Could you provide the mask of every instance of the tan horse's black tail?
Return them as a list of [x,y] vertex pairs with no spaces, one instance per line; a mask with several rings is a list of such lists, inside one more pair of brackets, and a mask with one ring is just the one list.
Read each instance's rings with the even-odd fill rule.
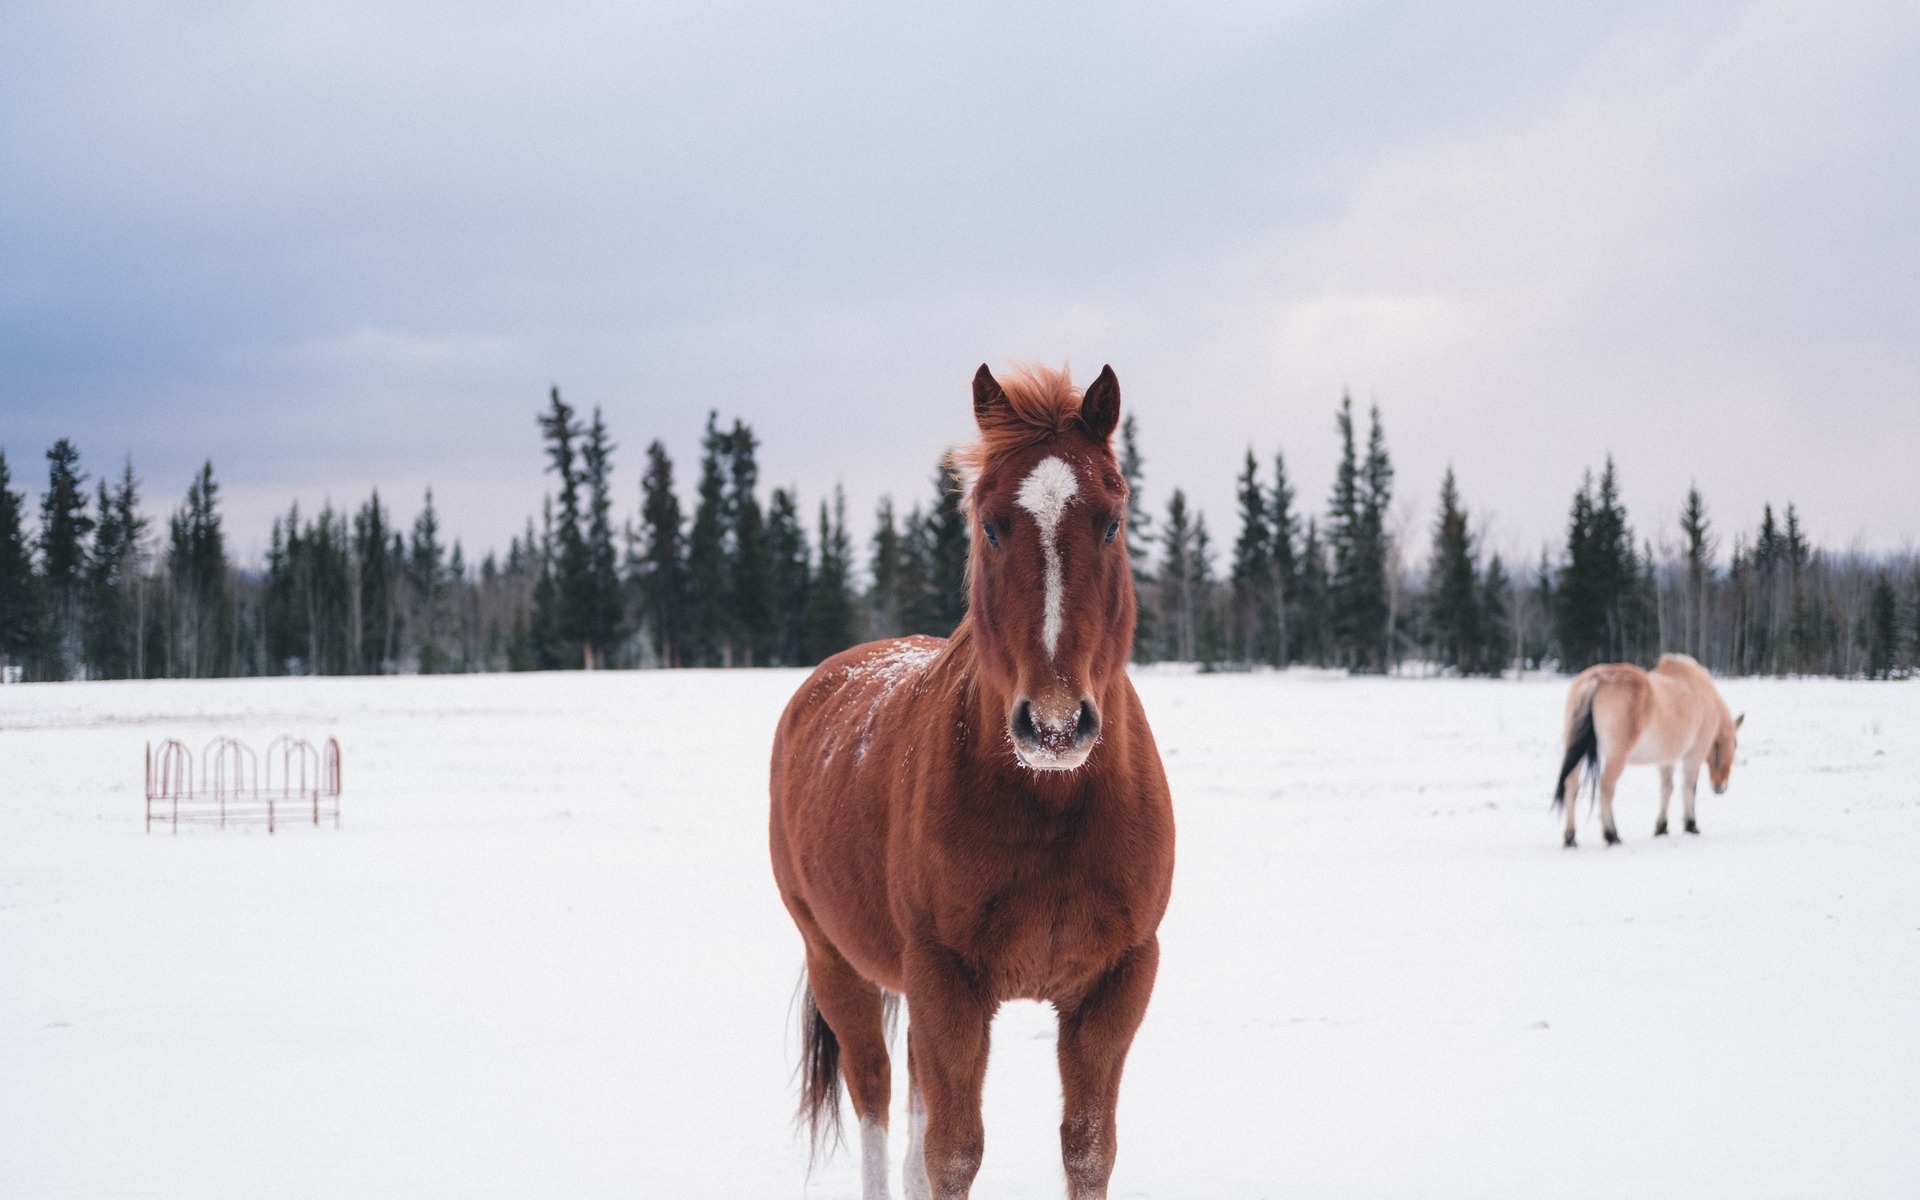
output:
[[807,1124],[813,1153],[817,1158],[823,1150],[830,1151],[842,1141],[840,1045],[836,1035],[816,1006],[810,986],[803,977],[801,1024],[803,1047],[799,1072],[801,1089],[799,1118]]
[[1555,782],[1552,800],[1553,809],[1558,811],[1565,801],[1565,784],[1570,775],[1585,762],[1589,775],[1597,774],[1599,763],[1597,739],[1592,712],[1595,687],[1591,685],[1581,699],[1574,718],[1565,756]]

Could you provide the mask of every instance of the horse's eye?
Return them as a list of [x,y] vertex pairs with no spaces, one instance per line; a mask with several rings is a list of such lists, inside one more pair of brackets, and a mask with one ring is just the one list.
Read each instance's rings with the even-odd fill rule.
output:
[[1105,543],[1112,543],[1115,539],[1119,530],[1120,524],[1117,519],[1109,525],[1104,536]]
[[983,522],[981,527],[989,545],[996,548],[999,546],[999,538],[991,522]]

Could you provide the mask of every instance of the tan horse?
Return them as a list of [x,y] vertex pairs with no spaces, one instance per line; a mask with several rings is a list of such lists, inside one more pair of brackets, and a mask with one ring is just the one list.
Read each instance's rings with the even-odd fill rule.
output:
[[1707,671],[1688,655],[1665,654],[1651,673],[1631,664],[1603,664],[1589,668],[1574,679],[1566,704],[1566,753],[1555,787],[1554,805],[1565,807],[1564,845],[1575,846],[1575,807],[1583,759],[1596,779],[1602,825],[1607,844],[1620,842],[1611,809],[1616,784],[1626,765],[1653,764],[1660,767],[1661,797],[1655,837],[1668,833],[1667,817],[1676,766],[1681,769],[1686,833],[1696,834],[1695,801],[1700,766],[1706,763],[1715,794],[1726,790],[1736,748],[1737,731],[1745,716],[1732,717]]

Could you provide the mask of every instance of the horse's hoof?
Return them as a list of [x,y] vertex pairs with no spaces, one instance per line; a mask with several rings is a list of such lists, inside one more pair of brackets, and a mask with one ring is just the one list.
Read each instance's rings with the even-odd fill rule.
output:
[[1692,820],[1688,820],[1685,824],[1685,833],[1692,834],[1698,835],[1699,831],[1697,824]]
[[1621,839],[1615,830],[1608,828],[1605,832],[1605,840],[1607,845],[1615,845],[1619,844]]
[[1563,844],[1564,848],[1576,848],[1576,841],[1574,833],[1570,831],[1565,834]]
[[1666,836],[1669,832],[1667,823],[1664,819],[1657,823],[1653,833],[1654,836]]

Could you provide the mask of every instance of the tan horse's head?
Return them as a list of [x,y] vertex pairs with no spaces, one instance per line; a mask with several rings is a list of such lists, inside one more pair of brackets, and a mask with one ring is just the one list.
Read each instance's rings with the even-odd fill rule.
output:
[[1715,794],[1724,794],[1727,788],[1737,747],[1737,732],[1744,719],[1744,713],[1738,717],[1728,720],[1723,720],[1720,731],[1710,746],[1707,761],[1710,783]]
[[1118,381],[1109,366],[1081,395],[1065,372],[1030,368],[998,381],[984,364],[974,379],[974,410],[982,441],[955,452],[951,460],[966,486],[965,508],[971,525],[969,616],[985,686],[1005,708],[1006,734],[1019,761],[1031,770],[1071,771],[1086,762],[1099,738],[1107,685],[1126,670],[1136,614],[1125,531],[1128,491],[1109,442],[1121,415]]

